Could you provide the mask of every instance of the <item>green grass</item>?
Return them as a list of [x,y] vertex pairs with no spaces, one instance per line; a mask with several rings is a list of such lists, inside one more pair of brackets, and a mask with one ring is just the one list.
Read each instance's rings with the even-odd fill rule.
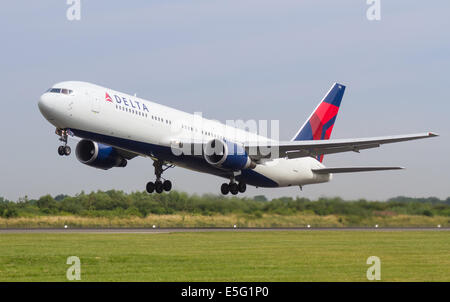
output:
[[227,232],[148,234],[0,234],[0,281],[66,281],[67,257],[78,256],[81,260],[81,281],[366,281],[367,257],[374,255],[381,259],[381,281],[450,281],[450,237],[447,231],[376,231],[276,231],[272,232]]
[[150,214],[145,217],[86,217],[70,215],[64,216],[40,216],[5,218],[0,218],[0,228],[61,228],[67,225],[71,228],[150,228],[154,225],[162,228],[185,227],[231,227],[235,224],[240,227],[255,227],[259,228],[282,227],[304,227],[308,225],[315,227],[343,227],[347,226],[364,227],[372,227],[376,225],[383,227],[435,227],[439,225],[446,227],[450,226],[450,218],[445,216],[436,216],[432,217],[417,215],[370,216],[365,217],[350,215],[319,215],[309,212],[299,212],[288,215],[281,215],[272,213],[259,215],[249,214],[228,214],[198,215],[190,213],[179,213],[163,215]]

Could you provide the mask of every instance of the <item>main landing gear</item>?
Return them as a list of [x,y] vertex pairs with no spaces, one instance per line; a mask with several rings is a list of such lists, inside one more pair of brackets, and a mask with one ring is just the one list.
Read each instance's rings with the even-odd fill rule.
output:
[[221,193],[224,195],[228,195],[226,194],[230,193],[233,195],[240,193],[238,192],[243,193],[246,191],[246,184],[243,182],[236,183],[233,177],[228,185],[228,183],[223,183],[221,186]]
[[68,156],[71,154],[71,150],[70,146],[67,145],[68,139],[68,131],[64,129],[56,129],[55,133],[59,136],[60,136],[59,140],[65,144],[58,147],[58,154],[61,156]]
[[[173,167],[173,165],[170,165],[164,168],[163,167],[163,163],[159,160],[155,160],[157,161],[154,161],[153,165],[155,169],[156,181],[154,182],[148,182],[146,186],[146,189],[148,193],[153,193],[155,190],[157,193],[161,193],[164,191],[170,191],[172,187],[172,184],[170,180],[166,180],[161,177],[162,173],[169,168]],[[165,181],[161,181],[162,178]]]

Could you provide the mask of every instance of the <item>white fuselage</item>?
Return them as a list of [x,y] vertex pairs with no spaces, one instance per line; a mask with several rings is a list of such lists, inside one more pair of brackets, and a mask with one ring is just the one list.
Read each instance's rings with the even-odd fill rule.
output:
[[[269,138],[195,115],[187,113],[153,102],[89,83],[71,81],[56,84],[52,87],[65,89],[71,93],[57,93],[48,91],[42,95],[39,101],[39,109],[46,119],[56,127],[62,129],[69,129],[74,135],[106,144],[145,156],[161,159],[179,166],[224,177],[229,177],[229,172],[210,166],[205,160],[188,156],[175,156],[171,150],[171,146],[175,143],[187,141],[206,142],[214,138],[223,139],[237,143],[271,141]],[[308,184],[327,182],[331,179],[331,174],[315,174],[310,170],[325,167],[313,157],[303,157],[294,159],[281,158],[273,159],[261,159],[251,171],[242,171],[243,181],[251,185],[266,187],[300,186]]]

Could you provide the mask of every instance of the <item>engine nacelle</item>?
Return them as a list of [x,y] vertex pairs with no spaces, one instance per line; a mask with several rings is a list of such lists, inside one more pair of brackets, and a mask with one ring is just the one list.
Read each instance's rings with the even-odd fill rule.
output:
[[117,151],[114,147],[109,146],[89,140],[85,140],[83,139],[77,144],[76,149],[76,156],[78,160],[84,164],[97,168],[106,170],[115,167],[125,167],[127,164],[127,160],[122,157]]
[[248,168],[254,169],[256,165],[251,159],[246,152],[242,145],[237,144],[232,142],[225,141],[218,139],[213,139],[204,145],[203,150],[204,157],[207,162],[213,166],[222,168],[228,170],[237,171]]

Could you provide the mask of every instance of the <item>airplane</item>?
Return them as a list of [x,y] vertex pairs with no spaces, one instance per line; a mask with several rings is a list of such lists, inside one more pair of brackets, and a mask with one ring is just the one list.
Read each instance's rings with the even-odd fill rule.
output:
[[81,139],[76,146],[76,157],[82,163],[92,167],[107,170],[114,167],[126,167],[127,161],[139,156],[152,158],[156,180],[147,183],[146,188],[147,193],[170,191],[172,187],[171,181],[162,177],[163,171],[176,166],[225,178],[229,180],[221,185],[220,190],[223,195],[230,193],[234,195],[245,192],[248,185],[267,188],[298,186],[301,190],[304,185],[330,182],[334,173],[346,173],[404,169],[400,167],[326,167],[323,163],[324,155],[345,152],[358,152],[362,150],[379,147],[384,144],[434,137],[439,135],[432,132],[366,138],[330,139],[346,86],[335,82],[319,104],[290,141],[280,141],[243,129],[188,113],[117,91],[90,83],[77,81],[65,81],[54,85],[39,97],[38,106],[41,113],[56,129],[56,133],[62,143],[58,149],[58,155],[69,156],[72,150],[68,144],[68,136],[74,136]]

